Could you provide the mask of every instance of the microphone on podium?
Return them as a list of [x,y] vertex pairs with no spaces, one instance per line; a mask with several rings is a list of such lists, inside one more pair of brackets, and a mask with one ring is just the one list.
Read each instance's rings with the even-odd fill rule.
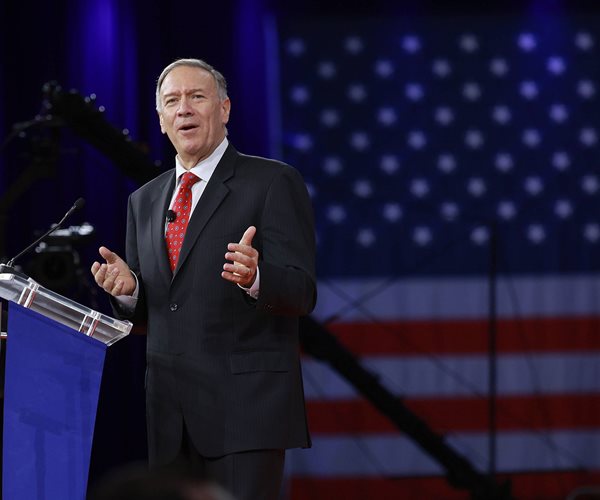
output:
[[40,237],[27,247],[12,258],[5,264],[0,264],[0,274],[5,273],[14,274],[27,279],[28,277],[23,273],[14,269],[13,264],[17,259],[29,251],[37,245],[53,232],[60,228],[65,221],[76,211],[81,209],[85,204],[85,200],[82,198],[78,198],[73,205],[56,225],[54,225]]

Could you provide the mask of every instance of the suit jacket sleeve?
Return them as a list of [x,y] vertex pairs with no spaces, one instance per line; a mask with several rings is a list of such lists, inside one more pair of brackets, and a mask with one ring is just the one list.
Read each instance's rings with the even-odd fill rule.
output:
[[147,316],[143,280],[140,274],[139,256],[137,249],[136,230],[135,228],[136,224],[133,212],[131,195],[128,200],[127,224],[126,243],[126,261],[130,268],[136,275],[139,288],[138,293],[138,298],[135,310],[131,313],[123,310],[115,299],[110,297],[111,305],[115,316],[120,319],[127,319],[137,324],[146,322]]
[[276,314],[294,316],[306,315],[312,311],[316,302],[315,249],[315,240],[314,219],[311,204],[306,187],[299,172],[288,166],[284,166],[273,180],[266,194],[259,232],[261,244],[259,262],[261,277],[259,297],[255,307]]

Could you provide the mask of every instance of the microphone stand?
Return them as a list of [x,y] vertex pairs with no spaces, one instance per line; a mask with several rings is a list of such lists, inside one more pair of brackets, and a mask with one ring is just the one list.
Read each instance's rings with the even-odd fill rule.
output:
[[491,479],[494,480],[496,475],[497,433],[496,411],[497,401],[497,243],[497,222],[493,219],[489,222],[490,234],[489,264],[488,267],[488,382],[489,402],[488,407],[489,429],[489,465],[488,472]]
[[0,274],[5,273],[19,276],[25,279],[29,279],[29,277],[23,273],[15,269],[13,265],[16,260],[36,246],[54,231],[58,230],[68,217],[75,211],[83,207],[85,203],[84,198],[79,198],[58,223],[54,225],[31,244],[12,258],[5,264],[0,264]]

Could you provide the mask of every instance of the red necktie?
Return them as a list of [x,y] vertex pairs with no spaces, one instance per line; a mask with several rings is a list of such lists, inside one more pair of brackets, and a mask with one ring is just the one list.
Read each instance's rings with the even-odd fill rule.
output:
[[175,221],[167,223],[166,240],[170,265],[172,272],[176,268],[189,220],[189,216],[191,212],[192,200],[191,188],[193,184],[200,180],[200,178],[189,172],[183,174],[181,183],[173,205],[171,209],[176,215]]

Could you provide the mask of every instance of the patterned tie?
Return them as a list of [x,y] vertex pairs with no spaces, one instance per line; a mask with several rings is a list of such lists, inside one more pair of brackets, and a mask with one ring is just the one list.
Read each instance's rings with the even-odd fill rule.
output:
[[167,223],[166,240],[170,266],[173,273],[176,268],[189,220],[189,216],[191,212],[192,199],[191,188],[193,184],[201,179],[190,172],[186,172],[183,176],[178,192],[171,210],[176,213],[175,221]]

